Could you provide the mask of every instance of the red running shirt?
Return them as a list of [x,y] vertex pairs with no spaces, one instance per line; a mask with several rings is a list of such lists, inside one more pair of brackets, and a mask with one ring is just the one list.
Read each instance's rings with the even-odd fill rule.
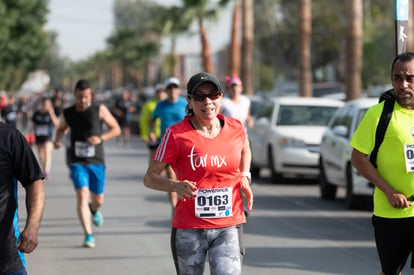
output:
[[[198,132],[193,129],[189,121],[192,116],[186,116],[184,120],[168,128],[167,129],[156,152],[152,158],[156,161],[165,162],[169,163],[175,172],[178,180],[187,180],[196,182],[197,189],[202,190],[223,190],[228,187],[231,204],[230,216],[210,218],[208,216],[202,217],[196,216],[195,201],[201,198],[179,200],[175,210],[172,226],[176,228],[220,228],[245,223],[246,219],[244,215],[242,201],[240,191],[240,184],[241,178],[239,169],[243,147],[246,140],[245,131],[241,123],[235,119],[218,115],[219,119],[225,122],[218,136],[212,139],[201,136]],[[227,198],[227,194],[219,197],[206,197],[197,203],[207,207],[212,206],[217,203],[223,203]]]

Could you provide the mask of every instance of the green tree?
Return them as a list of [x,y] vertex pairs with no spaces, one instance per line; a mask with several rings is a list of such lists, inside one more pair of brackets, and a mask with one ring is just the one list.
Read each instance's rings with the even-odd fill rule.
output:
[[159,52],[159,44],[151,40],[141,39],[137,38],[135,31],[131,29],[120,29],[112,36],[108,40],[114,61],[116,59],[121,68],[123,79],[123,84],[128,85],[141,86],[142,84],[143,77],[142,73],[145,71],[147,62],[154,56],[156,56]]
[[200,36],[202,51],[201,49],[201,53],[203,68],[206,72],[214,73],[214,69],[211,57],[210,49],[210,45],[204,25],[204,20],[217,20],[219,13],[220,8],[228,4],[229,0],[220,0],[217,6],[213,6],[212,1],[206,0],[182,0],[183,7],[185,11],[184,17],[193,18],[197,23]]
[[[313,81],[316,82],[330,80],[328,74],[327,68],[333,68],[335,73],[335,79],[340,82],[345,81],[345,72],[344,68],[345,52],[346,23],[345,6],[344,1],[336,0],[314,0],[312,3],[312,43],[311,47],[312,61]],[[317,76],[317,71],[321,72]]]
[[390,82],[390,63],[395,56],[394,23],[394,1],[378,0],[374,1],[369,1],[364,3],[364,37],[363,54],[362,77],[362,82],[364,86],[387,84]]
[[70,66],[70,62],[68,58],[64,58],[60,56],[59,51],[60,53],[60,48],[57,42],[57,33],[53,32],[49,32],[47,38],[47,47],[48,51],[44,54],[42,58],[38,64],[38,68],[43,69],[49,72],[50,77],[51,81],[50,83],[50,87],[62,87],[62,84],[69,66]]
[[146,74],[148,65],[154,57],[158,56],[161,43],[162,24],[160,23],[163,17],[159,15],[166,8],[149,1],[135,0],[117,0],[114,7],[115,17],[115,31],[107,41],[112,57],[112,66],[119,66],[122,75],[123,85],[128,85],[141,86],[148,82],[148,78]]
[[[296,6],[299,1],[283,0],[263,0],[254,2],[255,18],[255,42],[256,52],[255,56],[256,62],[260,65],[272,67],[274,72],[275,81],[292,80],[296,81],[299,77],[298,58],[299,54],[298,50],[296,26],[297,12]],[[347,18],[345,6],[347,1],[333,0],[312,0],[312,7],[311,69],[313,82],[327,80],[332,70],[337,81],[344,82],[347,76],[345,63],[346,57],[346,30]],[[362,84],[362,88],[372,85],[389,83],[389,64],[394,56],[394,13],[393,1],[382,0],[363,1],[363,25]],[[258,83],[265,83],[262,79]]]
[[[296,25],[297,1],[267,0],[254,1],[254,20],[255,46],[256,50],[255,59],[258,66],[273,67],[274,74],[273,79],[277,82],[286,80],[297,79],[297,67],[292,64],[298,64],[297,57],[299,51],[296,50],[297,46]],[[259,84],[265,81],[258,79]],[[258,89],[263,89],[259,86]]]
[[48,11],[47,6],[49,1],[45,0],[4,0],[0,2],[0,76],[0,89],[11,91],[16,90],[22,83],[25,79],[28,73],[38,68],[38,63],[43,57],[47,50],[48,35],[43,29]]
[[92,83],[96,83],[95,89],[98,91],[108,89],[114,90],[122,86],[136,87],[140,88],[144,85],[148,85],[148,68],[151,63],[156,63],[155,59],[159,54],[161,42],[162,25],[162,14],[166,8],[149,1],[137,0],[116,0],[114,6],[114,15],[115,21],[114,31],[107,39],[107,48],[84,60],[71,64],[66,70],[66,75],[63,81],[63,85],[71,87],[74,81],[80,77],[87,77]]
[[160,17],[161,23],[164,26],[162,32],[163,36],[170,36],[171,40],[171,48],[169,56],[167,56],[164,68],[165,68],[164,74],[169,76],[170,75],[178,75],[178,64],[176,48],[176,42],[178,35],[183,33],[188,32],[192,21],[192,18],[187,17],[183,15],[185,11],[182,7],[172,6],[171,7],[160,11]]

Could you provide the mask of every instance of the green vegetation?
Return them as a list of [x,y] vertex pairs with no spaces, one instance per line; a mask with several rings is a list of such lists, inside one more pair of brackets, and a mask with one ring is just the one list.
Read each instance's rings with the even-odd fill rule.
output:
[[43,26],[46,22],[47,8],[48,0],[4,0],[0,2],[0,90],[14,91],[18,88],[30,72],[38,68],[38,63],[47,55],[48,45],[48,35],[43,30]]
[[[220,17],[220,9],[229,4],[234,4],[236,0],[206,0],[200,1],[184,0],[177,6],[162,6],[148,0],[116,0],[114,8],[115,22],[115,31],[107,40],[107,48],[84,60],[74,63],[59,56],[59,48],[56,44],[56,34],[45,32],[43,28],[46,21],[48,0],[5,0],[0,2],[0,90],[15,91],[21,84],[30,72],[39,69],[47,70],[51,76],[51,86],[62,86],[70,89],[78,77],[87,77],[101,90],[128,85],[139,88],[148,85],[153,85],[149,79],[161,80],[172,74],[176,74],[178,61],[176,56],[175,39],[181,35],[193,35],[191,25],[197,23],[197,35],[202,35],[201,22]],[[253,75],[255,90],[269,91],[273,89],[275,83],[284,80],[297,80],[298,76],[297,1],[287,0],[254,0],[254,36],[255,46]],[[345,5],[343,0],[312,0],[312,25],[311,60],[313,81],[323,81],[332,77],[341,82],[345,81],[345,42],[346,30]],[[393,1],[383,0],[364,1],[364,37],[362,81],[364,88],[373,85],[389,83],[389,63],[395,54],[394,43],[394,12]],[[171,49],[167,56],[161,57],[161,42],[163,38],[171,39]],[[208,67],[208,42],[201,36],[203,43],[203,50],[201,54],[204,66]]]

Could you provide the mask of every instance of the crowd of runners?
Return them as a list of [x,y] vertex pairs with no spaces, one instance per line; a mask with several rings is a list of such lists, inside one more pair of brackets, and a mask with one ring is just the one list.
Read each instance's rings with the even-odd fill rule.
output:
[[[168,77],[164,84],[155,85],[152,98],[147,101],[145,96],[138,96],[129,89],[123,89],[112,98],[101,98],[86,79],[79,79],[73,90],[66,92],[58,88],[49,93],[26,95],[0,93],[1,127],[0,132],[18,138],[7,138],[11,142],[4,150],[4,156],[12,149],[22,153],[12,153],[8,163],[17,167],[10,169],[26,190],[26,204],[28,208],[27,226],[20,236],[16,219],[6,226],[11,235],[15,231],[13,238],[6,238],[7,251],[12,255],[5,267],[0,260],[0,273],[11,274],[26,274],[23,253],[30,253],[37,245],[37,235],[45,201],[43,184],[50,176],[52,168],[52,150],[66,147],[66,159],[76,198],[76,212],[84,232],[83,247],[92,248],[96,246],[92,225],[99,227],[104,224],[104,217],[100,210],[104,202],[106,172],[104,152],[104,143],[114,138],[119,146],[128,146],[132,128],[136,127],[141,138],[148,146],[150,158],[148,170],[144,182],[147,187],[167,192],[171,203],[173,227],[172,240],[175,240],[172,251],[177,273],[185,272],[196,273],[203,270],[205,254],[200,254],[195,263],[184,255],[189,246],[181,241],[191,236],[198,237],[193,241],[203,243],[205,238],[197,234],[206,228],[210,238],[217,239],[220,252],[212,258],[209,265],[219,273],[232,269],[240,272],[244,249],[241,244],[242,224],[246,222],[247,211],[252,211],[253,196],[250,187],[250,149],[245,129],[249,122],[249,102],[241,101],[242,83],[238,76],[228,76],[224,90],[215,76],[207,73],[193,75],[185,88],[177,77]],[[218,160],[210,164],[198,165],[197,170],[188,169],[200,161],[198,153],[193,151],[195,146]],[[208,210],[199,199],[194,200],[195,196],[207,199],[210,192],[215,193],[214,202],[221,201],[218,210]],[[223,141],[232,138],[234,142],[232,146],[220,149]],[[12,217],[12,213],[17,210],[16,205],[6,210],[5,215]],[[231,263],[221,256],[224,248],[232,259]],[[181,143],[183,151],[175,151],[175,142]],[[182,214],[193,222],[181,224]],[[230,92],[222,104],[225,89]],[[181,137],[180,130],[191,131]],[[232,243],[226,246],[220,245],[221,241]],[[14,192],[8,192],[12,201]],[[176,135],[173,144],[170,138]],[[182,125],[177,130],[174,125]],[[184,229],[194,229],[190,233]],[[242,115],[242,121],[236,117]],[[212,182],[209,177],[216,177]],[[15,183],[13,190],[18,189]],[[22,156],[15,160],[16,155]]]

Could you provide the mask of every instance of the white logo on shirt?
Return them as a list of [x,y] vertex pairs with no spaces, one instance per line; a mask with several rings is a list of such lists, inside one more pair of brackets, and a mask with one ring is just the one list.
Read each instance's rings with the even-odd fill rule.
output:
[[207,167],[207,164],[209,160],[210,162],[210,166],[213,167],[217,167],[219,168],[223,166],[227,166],[226,159],[225,161],[225,156],[217,155],[211,155],[205,154],[204,156],[200,156],[194,153],[195,145],[192,146],[191,152],[188,156],[190,160],[193,171],[200,167]]

